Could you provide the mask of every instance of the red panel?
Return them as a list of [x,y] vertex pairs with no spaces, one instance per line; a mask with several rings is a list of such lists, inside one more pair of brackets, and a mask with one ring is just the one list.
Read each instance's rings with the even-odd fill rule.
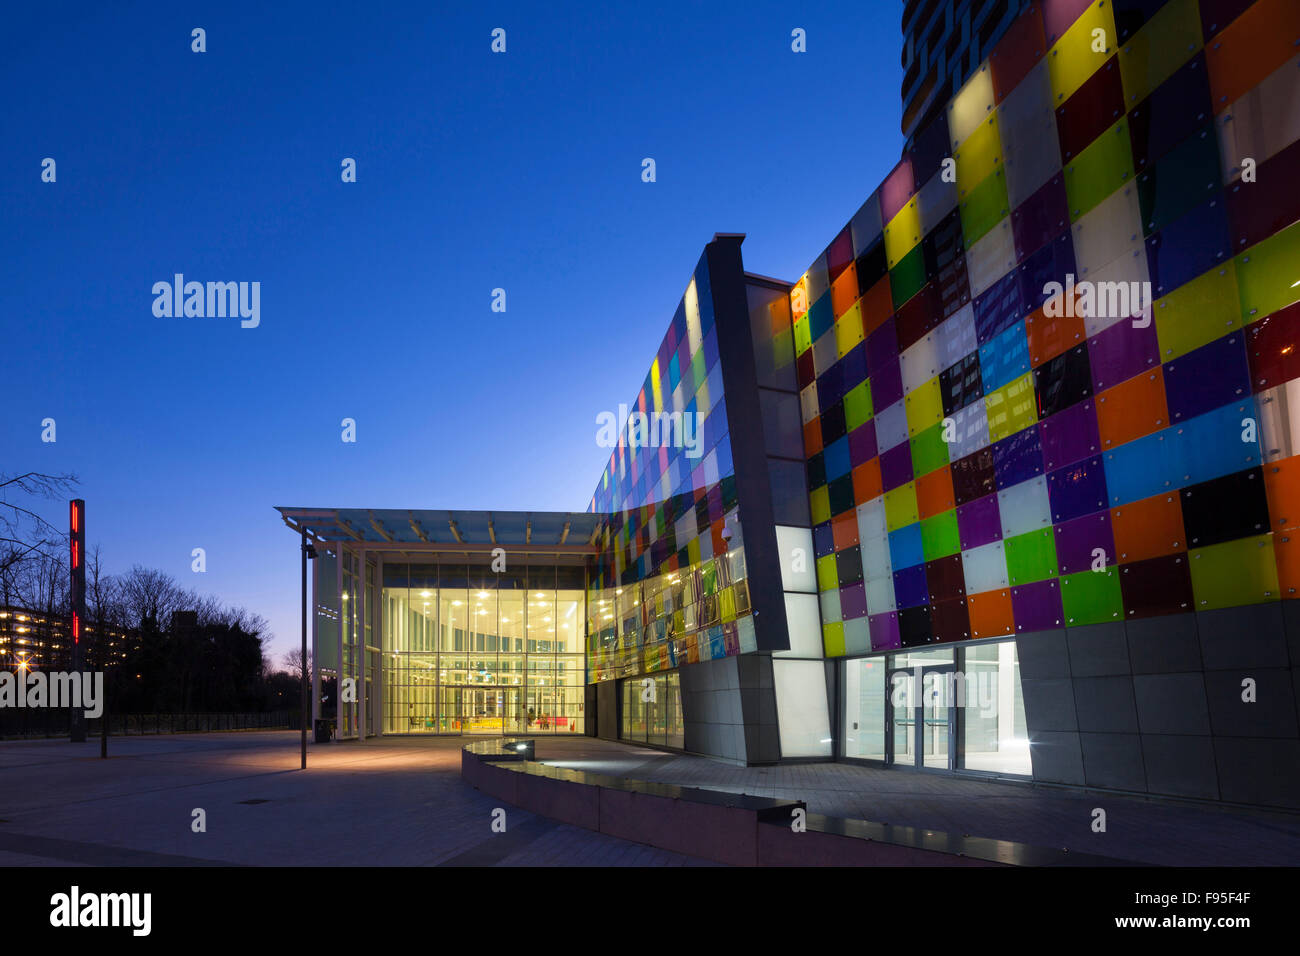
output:
[[832,284],[853,261],[853,250],[852,239],[849,227],[846,225],[827,249],[826,254],[829,278]]
[[1031,7],[1013,22],[990,56],[990,65],[996,103],[1000,103],[1024,78],[1045,53],[1046,47],[1042,17],[1037,7]]
[[904,351],[922,338],[943,320],[942,301],[935,282],[930,282],[899,308],[896,314],[896,328],[899,351]]
[[1043,18],[1047,44],[1051,47],[1091,4],[1091,0],[1042,0]]
[[1216,114],[1255,86],[1294,55],[1296,43],[1300,40],[1300,4],[1294,0],[1257,0],[1206,46],[1206,57],[1210,78],[1214,110]]
[[1238,253],[1270,236],[1300,219],[1300,139],[1260,165],[1257,170],[1257,181],[1252,183],[1235,182],[1225,191],[1234,253]]
[[1126,620],[1170,614],[1193,610],[1195,606],[1188,561],[1186,554],[1175,554],[1124,565],[1119,569],[1120,585]]
[[1067,164],[1125,113],[1121,77],[1116,54],[1102,66],[1073,94],[1056,111],[1058,136],[1063,161]]
[[1300,301],[1253,323],[1246,328],[1246,342],[1253,391],[1261,391],[1300,377]]
[[888,224],[909,201],[916,191],[910,157],[904,157],[886,178],[879,188],[880,204],[884,223]]

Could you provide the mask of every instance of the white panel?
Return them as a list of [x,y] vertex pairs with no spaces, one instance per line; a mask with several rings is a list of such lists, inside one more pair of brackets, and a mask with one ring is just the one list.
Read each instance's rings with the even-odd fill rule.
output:
[[895,447],[908,439],[908,432],[904,402],[900,400],[887,408],[877,412],[875,416],[878,451],[883,452]]
[[1259,164],[1300,138],[1300,57],[1294,57],[1255,87],[1232,104],[1216,119],[1225,184],[1240,177],[1242,158],[1251,157]]
[[1042,529],[1052,523],[1046,475],[1038,477],[998,492],[998,500],[1004,538]]
[[855,259],[882,237],[883,225],[878,196],[878,192],[872,194],[854,216],[850,224],[850,229]]
[[869,581],[885,578],[892,578],[893,571],[891,554],[887,535],[882,535],[865,538],[860,535],[860,542],[864,579]]
[[818,597],[820,602],[820,612],[822,621],[826,623],[833,623],[842,621],[842,612],[838,588],[820,592]]
[[942,368],[939,364],[937,346],[934,333],[927,335],[900,354],[901,377],[905,393],[913,391],[938,375]]
[[857,516],[859,528],[859,540],[864,541],[870,538],[887,538],[887,527],[883,496],[879,496],[857,507]]
[[1264,461],[1273,461],[1295,455],[1300,448],[1300,379],[1294,379],[1284,384],[1256,394],[1255,400],[1259,425],[1259,441]]
[[986,446],[990,443],[987,414],[987,407],[984,401],[978,400],[953,414],[954,428],[954,440],[949,443],[949,458],[953,461],[965,457]]
[[956,182],[945,182],[940,172],[936,172],[917,194],[916,201],[920,219],[922,236],[929,233],[940,221],[957,207],[958,193]]
[[967,250],[966,260],[972,300],[985,291],[1015,266],[1015,249],[1010,217],[1005,217]]
[[808,304],[811,305],[817,302],[829,289],[829,282],[827,262],[825,252],[811,265],[807,274],[808,280]]
[[869,615],[879,614],[896,610],[896,602],[893,579],[892,575],[865,582],[866,601]]
[[819,661],[785,660],[772,660],[781,751],[783,757],[806,757],[829,756],[833,753],[826,688],[825,665]]
[[738,634],[741,653],[747,653],[756,651],[756,638],[753,619],[752,615],[745,615],[738,620]]
[[931,334],[937,341],[938,362],[941,371],[948,368],[978,348],[978,343],[973,311],[973,304],[969,302],[938,326]]
[[815,374],[820,376],[839,360],[838,346],[833,325],[812,346]]
[[783,589],[787,591],[816,592],[815,561],[811,529],[777,525],[776,532]]
[[1134,185],[1128,185],[1114,192],[1072,225],[1072,238],[1078,278],[1094,278],[1089,274],[1112,261],[1144,247],[1138,191]]
[[823,639],[818,597],[814,594],[804,594],[786,593],[785,604],[790,646],[790,650],[773,652],[774,657],[815,658],[820,660],[823,655]]
[[998,119],[1009,204],[1013,210],[1062,168],[1047,62],[1039,62],[998,107]]
[[991,115],[995,101],[991,72],[985,63],[961,89],[948,105],[948,125],[951,149],[955,150]]
[[804,388],[800,393],[801,412],[803,425],[820,416],[819,402],[816,384],[814,381]]
[[1003,541],[997,541],[973,549],[961,551],[967,594],[974,594],[1008,586],[1007,574]]
[[[1110,262],[1093,272],[1088,280],[1095,283],[1108,282],[1131,282],[1148,283],[1150,279],[1147,259],[1144,246],[1139,245],[1134,251]],[[1096,335],[1121,321],[1126,321],[1132,317],[1104,315],[1100,316],[1088,315],[1085,318],[1085,328],[1089,337]],[[1152,315],[1151,296],[1141,313],[1148,318]]]

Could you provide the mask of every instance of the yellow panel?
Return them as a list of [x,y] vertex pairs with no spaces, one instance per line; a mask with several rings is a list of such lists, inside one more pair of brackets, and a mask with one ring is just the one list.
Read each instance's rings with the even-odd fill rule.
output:
[[1198,0],[1172,0],[1162,8],[1120,49],[1119,60],[1126,105],[1130,109],[1142,100],[1203,46]]
[[963,196],[999,167],[1002,159],[1000,139],[996,111],[960,145],[954,154],[959,195]]
[[995,98],[991,73],[986,62],[979,69],[948,104],[948,122],[951,144],[954,148],[974,132],[978,126],[988,118],[995,104]]
[[860,302],[854,304],[848,311],[835,322],[834,328],[836,339],[838,357],[842,358],[851,350],[864,340]]
[[908,483],[883,494],[886,520],[886,530],[892,532],[907,525],[917,523],[919,519],[915,489],[915,482]]
[[[1106,0],[1096,0],[1075,22],[1048,52],[1047,59],[1054,106],[1059,106],[1071,95],[1098,69],[1115,50],[1116,31],[1111,3]],[[1094,39],[1093,30],[1102,30],[1100,34]]]
[[905,407],[909,436],[914,437],[921,432],[939,422],[943,418],[942,395],[939,378],[936,376],[906,395]]
[[831,516],[828,487],[823,485],[811,491],[810,501],[813,524],[818,524],[830,520]]
[[1037,420],[1034,381],[1032,372],[1022,376],[985,397],[990,439],[992,443],[1033,425]]
[[1157,330],[1161,362],[1168,362],[1216,339],[1241,326],[1240,306],[1234,264],[1230,262],[1222,266],[1215,267],[1155,302],[1153,312]]
[[884,228],[884,242],[888,268],[893,269],[901,259],[919,243],[922,237],[919,210],[915,196]]

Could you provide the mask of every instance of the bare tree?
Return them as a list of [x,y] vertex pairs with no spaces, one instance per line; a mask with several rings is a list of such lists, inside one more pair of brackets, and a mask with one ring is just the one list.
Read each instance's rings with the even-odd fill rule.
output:
[[51,558],[66,536],[66,532],[52,524],[27,505],[19,502],[28,499],[56,500],[69,494],[77,479],[71,475],[48,475],[36,471],[18,475],[0,474],[0,545],[6,545],[0,552],[0,574],[31,556],[39,553]]
[[[300,680],[302,676],[302,653],[301,648],[294,648],[282,655],[283,663],[288,672]],[[308,674],[312,673],[313,658],[309,650],[307,657],[307,670]]]
[[135,565],[130,572],[121,579],[121,596],[129,624],[133,626],[142,626],[147,619],[164,628],[169,621],[173,611],[186,609],[194,597],[179,587],[174,579],[164,572]]

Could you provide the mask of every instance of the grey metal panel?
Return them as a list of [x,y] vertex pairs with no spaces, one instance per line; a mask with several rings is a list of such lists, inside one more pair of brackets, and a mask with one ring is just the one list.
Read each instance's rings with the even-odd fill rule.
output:
[[1070,628],[1066,632],[1071,674],[1076,677],[1127,675],[1131,673],[1126,630],[1123,622],[1106,623]]
[[1278,602],[1273,602],[1196,613],[1205,670],[1218,670],[1242,667],[1287,667],[1288,657],[1282,607]]
[[1069,657],[1064,629],[1050,630],[1016,634],[1017,653],[1022,679],[1045,679],[1069,677],[1071,673]]
[[1135,734],[1095,733],[1079,733],[1086,783],[1091,786],[1140,791],[1146,790],[1146,778],[1139,735]]
[[1216,738],[1214,743],[1221,798],[1227,801],[1285,807],[1300,807],[1300,741],[1238,738]]
[[1033,778],[1037,781],[1079,785],[1084,785],[1084,772],[1079,737],[1078,733],[1061,733],[1043,732],[1035,733],[1031,730],[1030,739],[1032,752]]
[[1059,679],[1035,680],[1021,679],[1027,727],[1031,737],[1038,731],[1049,732],[1074,731],[1078,730],[1073,686],[1069,678]]
[[1143,734],[1141,738],[1149,792],[1206,799],[1218,799],[1219,792],[1213,742],[1207,736],[1174,736]]
[[1210,735],[1211,729],[1203,675],[1199,672],[1182,674],[1136,675],[1133,682],[1140,729],[1143,734],[1165,734]]
[[1127,621],[1125,626],[1133,673],[1173,673],[1202,670],[1202,664],[1196,616],[1190,613],[1155,617]]
[[1138,727],[1132,677],[1094,677],[1090,678],[1075,678],[1073,683],[1079,731],[1107,733],[1137,733]]
[[[1204,675],[1214,737],[1278,737],[1297,738],[1298,734],[1294,687],[1290,669],[1247,668],[1236,671],[1207,671]],[[1247,678],[1255,680],[1255,701],[1247,702],[1242,699],[1244,691],[1242,683]]]
[[1284,600],[1280,602],[1282,606],[1289,653],[1291,667],[1300,667],[1300,600]]

